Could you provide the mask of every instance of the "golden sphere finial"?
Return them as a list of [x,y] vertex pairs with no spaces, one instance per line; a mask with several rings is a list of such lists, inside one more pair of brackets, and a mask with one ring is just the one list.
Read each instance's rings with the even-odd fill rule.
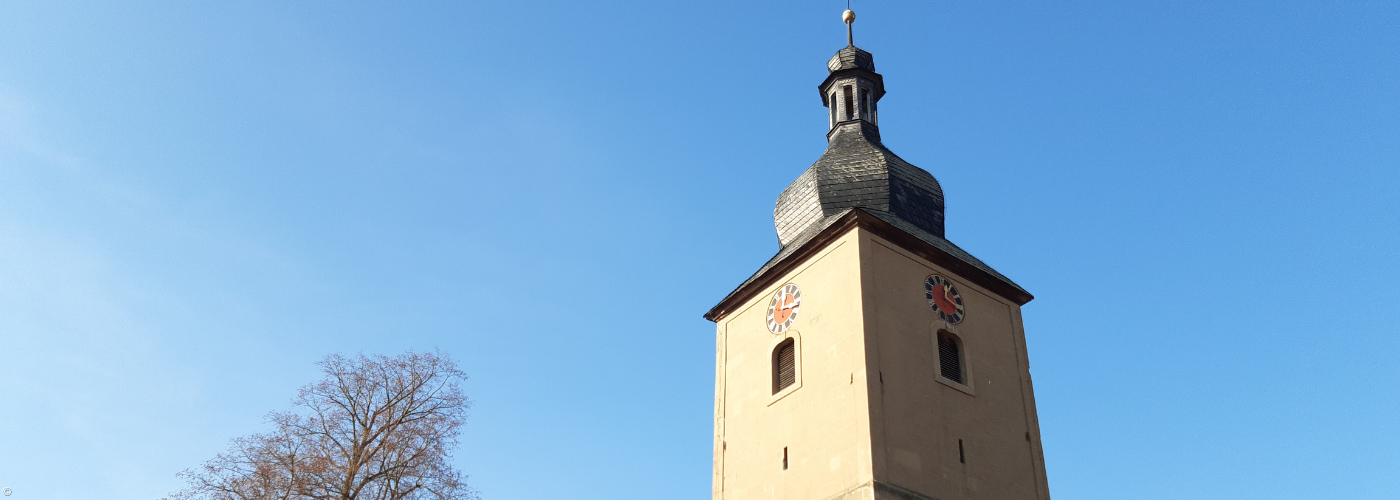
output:
[[848,24],[852,24],[855,19],[855,14],[852,10],[848,9],[843,12],[842,17],[844,23]]

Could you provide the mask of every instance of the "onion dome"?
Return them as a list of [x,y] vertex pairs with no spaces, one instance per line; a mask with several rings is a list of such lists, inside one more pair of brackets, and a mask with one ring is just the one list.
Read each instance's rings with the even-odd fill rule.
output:
[[887,214],[940,238],[944,237],[944,196],[938,181],[929,173],[901,159],[882,144],[879,137],[877,103],[884,95],[883,77],[876,73],[872,54],[851,44],[838,51],[828,62],[829,75],[819,86],[823,104],[829,108],[828,148],[817,161],[781,193],[775,206],[774,219],[780,245],[786,247],[819,227],[824,219],[852,208]]

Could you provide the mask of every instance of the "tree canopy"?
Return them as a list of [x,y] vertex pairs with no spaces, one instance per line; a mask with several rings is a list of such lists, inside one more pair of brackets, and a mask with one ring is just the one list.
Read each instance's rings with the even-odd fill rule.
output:
[[167,500],[472,500],[478,497],[450,463],[460,429],[471,403],[460,390],[460,382],[467,379],[451,359],[441,353],[407,353],[394,356],[330,355],[318,363],[325,377],[300,389],[292,410],[267,415],[275,430],[235,439],[228,450],[202,465],[179,473],[190,485]]

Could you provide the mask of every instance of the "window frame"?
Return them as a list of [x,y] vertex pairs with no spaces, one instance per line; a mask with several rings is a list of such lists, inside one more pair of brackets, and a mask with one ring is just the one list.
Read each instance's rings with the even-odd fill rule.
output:
[[[935,361],[933,365],[935,370],[934,377],[937,382],[958,390],[970,396],[975,396],[975,380],[966,343],[951,325],[941,322],[934,326],[931,337],[932,351]],[[961,383],[955,380],[945,377],[942,372],[942,360],[939,345],[939,335],[945,335],[953,341],[958,348],[959,362],[963,379]]]
[[[770,399],[768,405],[772,405],[801,388],[803,379],[802,344],[799,332],[793,328],[779,335],[774,335],[769,347],[770,379]],[[778,376],[777,357],[779,347],[790,340],[792,342],[793,350],[793,357],[794,383],[773,394],[771,389],[777,382],[772,378]]]
[[[795,341],[791,339],[786,339],[773,348],[770,355],[771,381],[771,394],[777,394],[790,387],[796,383],[796,359],[797,355]],[[786,385],[782,383],[785,374],[783,368],[782,358],[784,352],[789,352],[791,356],[791,382]]]

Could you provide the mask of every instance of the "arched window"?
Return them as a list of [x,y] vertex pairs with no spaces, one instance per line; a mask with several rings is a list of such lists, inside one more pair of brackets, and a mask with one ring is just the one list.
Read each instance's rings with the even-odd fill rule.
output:
[[963,350],[960,340],[953,334],[940,330],[937,334],[937,343],[940,375],[949,380],[961,384],[966,384]]
[[777,394],[784,389],[796,383],[796,348],[794,339],[789,338],[775,346],[772,356],[772,394]]

